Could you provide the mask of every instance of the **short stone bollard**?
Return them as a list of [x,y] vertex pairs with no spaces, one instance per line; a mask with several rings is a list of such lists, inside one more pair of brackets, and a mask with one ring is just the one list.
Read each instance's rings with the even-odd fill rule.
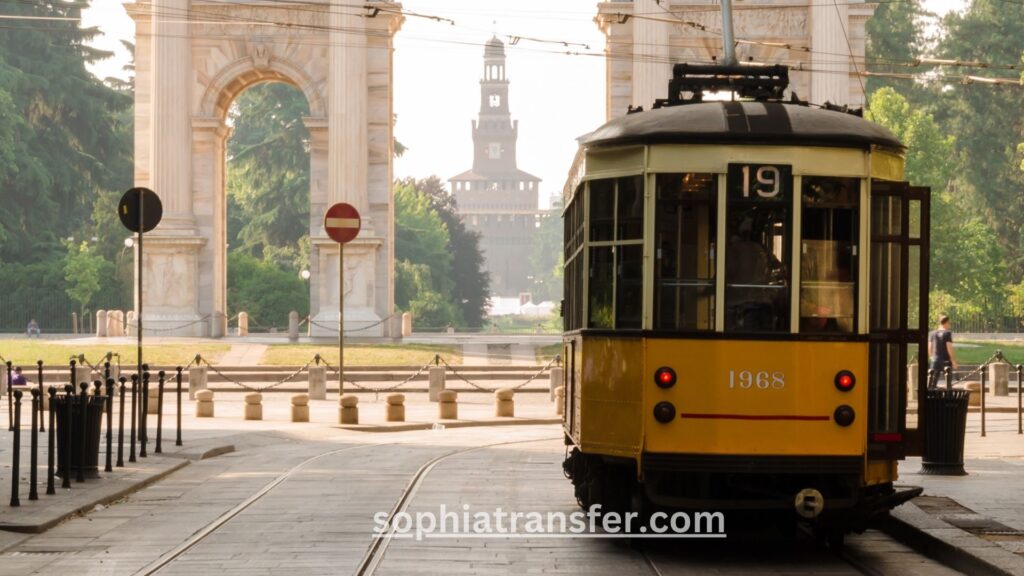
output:
[[106,310],[96,310],[96,337],[107,337],[108,333],[108,314]]
[[405,422],[405,408],[404,404],[405,398],[404,394],[389,394],[386,399],[386,421],[391,422]]
[[196,418],[214,418],[214,394],[212,390],[200,390],[195,393],[196,407]]
[[564,415],[564,400],[565,390],[564,386],[560,386],[555,389],[555,415]]
[[453,390],[443,390],[438,393],[438,419],[457,420],[458,418],[457,392]]
[[137,322],[136,321],[136,316],[135,311],[131,310],[126,313],[125,320],[126,336],[135,336],[136,334],[135,330]]
[[500,389],[495,392],[495,415],[498,417],[514,417],[514,392],[512,389],[504,388],[505,389]]
[[207,388],[207,366],[194,366],[189,368],[188,374],[189,386],[189,399],[197,399],[197,395],[198,391],[203,390]]
[[253,392],[245,395],[244,399],[245,403],[244,412],[244,420],[262,420],[262,394],[258,392]]
[[237,322],[237,336],[242,337],[248,336],[249,332],[249,315],[245,312],[239,312]]
[[445,367],[437,366],[432,366],[428,368],[428,399],[432,402],[439,402],[439,393],[445,390]]
[[358,397],[354,395],[342,395],[339,399],[339,424],[359,424]]
[[326,399],[327,381],[327,366],[310,366],[308,369],[308,393],[310,399],[322,400]]
[[560,366],[552,366],[550,370],[549,379],[549,397],[551,401],[556,401],[556,390],[563,385],[563,379],[564,369]]
[[299,394],[291,395],[291,422],[309,422],[310,418],[309,413],[309,394]]
[[981,383],[977,381],[970,381],[963,384],[964,389],[968,390],[969,392],[968,406],[980,406],[981,400]]

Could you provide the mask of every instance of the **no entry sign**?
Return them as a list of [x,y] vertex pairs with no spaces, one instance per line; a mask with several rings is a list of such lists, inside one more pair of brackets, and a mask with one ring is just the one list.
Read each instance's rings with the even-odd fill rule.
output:
[[358,234],[361,228],[361,223],[360,216],[356,208],[349,204],[345,203],[336,203],[329,208],[325,214],[324,223],[325,231],[329,237],[339,243],[346,243],[354,239]]

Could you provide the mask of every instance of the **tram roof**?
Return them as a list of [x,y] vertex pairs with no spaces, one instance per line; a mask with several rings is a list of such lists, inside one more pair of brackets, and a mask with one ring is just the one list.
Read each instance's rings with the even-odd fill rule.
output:
[[866,148],[875,145],[904,149],[901,142],[886,128],[848,113],[814,108],[795,103],[744,101],[717,101],[672,106],[634,113],[614,119],[594,131],[579,138],[580,143],[585,146],[598,146],[637,143],[753,144],[758,145],[809,145]]

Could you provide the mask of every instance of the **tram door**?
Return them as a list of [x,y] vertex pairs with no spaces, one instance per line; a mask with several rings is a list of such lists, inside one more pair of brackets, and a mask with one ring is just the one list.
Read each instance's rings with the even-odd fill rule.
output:
[[916,397],[924,398],[926,393],[927,363],[929,248],[929,188],[911,187],[907,182],[873,181],[870,190],[870,222],[869,337],[869,384],[868,444],[870,456],[893,458],[921,454],[923,450],[923,421],[926,415],[919,409],[917,421],[907,422],[907,406],[910,399],[910,386],[917,389]]

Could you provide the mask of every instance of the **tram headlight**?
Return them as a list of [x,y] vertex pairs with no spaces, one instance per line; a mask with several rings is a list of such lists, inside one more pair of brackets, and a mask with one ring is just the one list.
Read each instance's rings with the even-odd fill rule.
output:
[[657,386],[664,389],[670,388],[676,384],[677,380],[676,372],[671,367],[661,367],[655,372],[654,379]]
[[855,411],[850,405],[842,405],[837,407],[833,415],[834,421],[839,425],[845,427],[849,426],[855,421]]
[[655,405],[654,410],[654,416],[657,421],[661,423],[671,423],[675,418],[676,414],[676,410],[673,404],[666,401],[662,401]]
[[850,370],[842,370],[837,373],[834,379],[834,383],[837,389],[843,392],[848,392],[852,390],[856,383],[856,377]]

